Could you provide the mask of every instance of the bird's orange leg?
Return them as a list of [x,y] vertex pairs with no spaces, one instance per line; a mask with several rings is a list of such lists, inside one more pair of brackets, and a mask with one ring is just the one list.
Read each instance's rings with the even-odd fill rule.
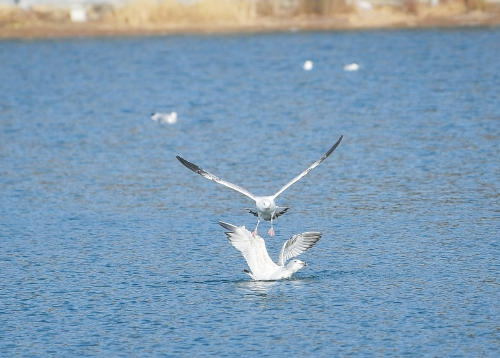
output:
[[271,217],[271,227],[268,232],[268,233],[271,237],[276,235],[275,234],[273,227],[273,220]]

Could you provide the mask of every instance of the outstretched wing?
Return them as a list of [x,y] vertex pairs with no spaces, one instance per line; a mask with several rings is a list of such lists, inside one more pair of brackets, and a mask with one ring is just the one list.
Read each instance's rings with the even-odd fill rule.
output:
[[245,189],[239,186],[223,180],[203,169],[179,156],[175,157],[186,167],[192,171],[210,180],[212,180],[227,187],[239,192],[245,195],[254,200],[255,200],[255,196],[251,193]]
[[240,251],[246,260],[254,278],[266,275],[271,271],[275,271],[277,267],[276,265],[268,255],[264,240],[259,235],[255,236],[243,226],[239,227],[225,222],[219,221],[220,225],[227,230],[226,234],[228,239],[234,247]]
[[273,200],[277,197],[289,187],[306,175],[328,157],[337,147],[340,143],[343,137],[342,135],[341,135],[337,142],[318,160],[315,162],[304,171],[286,184],[273,196]]
[[295,257],[303,253],[316,244],[322,236],[322,232],[307,232],[295,235],[294,235],[289,239],[285,242],[279,255],[278,262],[278,266],[283,266],[290,258]]

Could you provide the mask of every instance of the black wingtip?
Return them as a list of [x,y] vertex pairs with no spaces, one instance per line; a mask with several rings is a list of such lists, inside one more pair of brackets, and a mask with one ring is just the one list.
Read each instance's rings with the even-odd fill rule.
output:
[[324,158],[328,157],[338,146],[342,140],[343,139],[343,135],[341,135],[338,140],[328,151],[325,155]]
[[334,149],[332,150],[335,150],[342,140],[343,139],[343,135],[341,135],[337,141],[332,148]]
[[198,173],[199,175],[201,170],[202,172],[202,169],[193,163],[192,163],[177,155],[176,158],[186,167],[192,171]]
[[177,160],[182,164],[187,167],[190,168],[187,165],[188,162],[183,158],[177,155],[176,156]]

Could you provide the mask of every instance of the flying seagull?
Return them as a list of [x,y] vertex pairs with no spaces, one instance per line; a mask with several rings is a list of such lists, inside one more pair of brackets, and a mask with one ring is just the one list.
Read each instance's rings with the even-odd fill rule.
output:
[[335,150],[342,140],[343,136],[340,136],[338,140],[320,159],[315,162],[304,171],[286,184],[276,193],[274,195],[266,196],[257,196],[251,193],[247,190],[239,186],[223,180],[203,169],[179,156],[175,156],[182,164],[192,171],[199,174],[204,177],[239,192],[244,195],[254,200],[256,205],[256,210],[247,209],[251,213],[259,218],[253,234],[258,235],[258,227],[261,220],[271,221],[271,227],[268,232],[270,236],[274,236],[273,221],[287,211],[290,207],[280,207],[276,205],[275,200],[277,197],[293,184],[306,175],[323,161]]
[[285,264],[288,260],[303,253],[316,244],[322,236],[322,232],[307,232],[299,234],[293,236],[285,242],[281,250],[277,263],[273,262],[267,251],[264,239],[250,232],[243,226],[237,226],[219,221],[220,225],[227,230],[226,235],[231,244],[242,253],[249,266],[250,270],[243,270],[254,280],[277,280],[291,277],[296,272],[308,264],[300,260],[291,260],[286,266]]

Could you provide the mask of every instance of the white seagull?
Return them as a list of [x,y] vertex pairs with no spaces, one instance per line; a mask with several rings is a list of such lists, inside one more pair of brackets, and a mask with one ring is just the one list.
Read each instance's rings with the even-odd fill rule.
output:
[[272,226],[268,232],[270,236],[274,236],[273,221],[286,212],[290,207],[280,207],[276,205],[275,200],[277,197],[293,184],[306,175],[323,161],[335,150],[342,140],[343,136],[340,136],[337,142],[318,160],[297,176],[282,187],[278,192],[273,195],[267,196],[257,196],[251,193],[247,190],[239,186],[223,180],[203,169],[179,156],[175,156],[182,164],[192,171],[199,174],[204,177],[239,192],[255,201],[256,207],[256,212],[248,208],[249,212],[258,217],[258,221],[253,234],[258,235],[258,227],[261,220],[270,221]]
[[303,69],[306,71],[308,71],[312,70],[313,66],[313,62],[309,60],[305,61],[303,65]]
[[175,124],[177,121],[177,114],[176,112],[172,112],[170,113],[154,113],[151,115],[151,119],[162,124]]
[[300,260],[291,260],[285,267],[285,263],[290,259],[303,253],[316,244],[322,236],[322,232],[307,232],[294,235],[283,244],[277,263],[271,259],[267,251],[264,239],[250,232],[243,226],[237,226],[219,221],[220,225],[227,230],[226,234],[228,239],[234,247],[241,252],[248,264],[250,271],[244,270],[253,280],[277,280],[291,277],[296,272],[308,264]]
[[343,67],[344,71],[350,72],[354,71],[358,71],[360,67],[359,65],[355,63],[351,63],[351,64],[346,65]]

